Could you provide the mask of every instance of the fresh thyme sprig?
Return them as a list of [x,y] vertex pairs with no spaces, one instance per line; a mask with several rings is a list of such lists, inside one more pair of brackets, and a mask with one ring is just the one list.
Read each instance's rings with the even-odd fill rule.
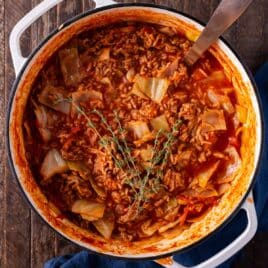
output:
[[111,134],[112,136],[112,140],[118,148],[121,153],[122,154],[124,163],[128,166],[129,170],[131,168],[129,164],[129,160],[126,155],[125,152],[125,148],[122,147],[118,138],[114,132],[112,128],[108,123],[106,119],[103,114],[99,111],[95,109],[91,112],[97,114],[100,118],[102,123],[104,124],[107,129]]
[[[105,126],[112,136],[112,139],[115,144],[122,155],[124,164],[128,167],[127,172],[128,176],[126,180],[125,179],[125,184],[129,185],[132,189],[136,197],[137,193],[138,194],[137,190],[138,186],[133,183],[137,176],[138,182],[142,181],[142,178],[140,177],[140,173],[131,154],[131,151],[124,136],[125,131],[122,126],[118,115],[116,111],[114,113],[117,124],[118,124],[119,132],[122,137],[121,138],[121,142],[119,139],[116,135],[112,128],[108,123],[106,119],[103,114],[99,111],[95,109],[92,112],[96,114],[100,117],[101,121]],[[122,141],[122,146],[121,144]]]
[[155,160],[155,155],[156,149],[158,145],[159,139],[159,137],[162,131],[160,130],[159,130],[156,135],[156,137],[154,141],[153,154],[149,164],[147,168],[146,169],[146,174],[141,182],[141,184],[139,190],[139,194],[136,201],[138,203],[136,204],[137,210],[136,214],[137,213],[141,210],[141,202],[146,201],[148,193],[145,190],[147,184],[149,180],[149,178],[157,162]]
[[161,166],[162,171],[167,161],[170,154],[170,150],[172,145],[173,145],[175,138],[175,134],[178,130],[182,123],[182,120],[177,120],[173,126],[172,127],[172,131],[167,134],[167,141],[164,143],[161,155],[164,151],[164,155],[163,160]]
[[[170,132],[165,133],[161,129],[157,132],[155,137],[152,151],[153,153],[150,161],[146,167],[144,172],[140,171],[136,164],[136,162],[131,153],[132,152],[125,137],[126,131],[122,125],[117,111],[114,111],[114,118],[118,126],[118,130],[119,134],[116,134],[101,111],[94,109],[91,113],[98,115],[101,121],[111,136],[102,136],[88,115],[83,108],[74,102],[72,98],[67,98],[57,101],[67,101],[71,103],[79,114],[83,115],[87,122],[87,126],[93,130],[99,138],[99,144],[109,152],[113,160],[116,167],[127,173],[127,177],[124,181],[124,184],[128,185],[132,190],[134,195],[133,197],[133,201],[129,209],[134,209],[135,218],[141,210],[144,203],[148,202],[150,193],[157,193],[160,189],[163,176],[163,170],[167,162],[169,156],[171,152],[171,148],[175,141],[175,135],[182,123],[182,120],[177,120]],[[159,148],[160,144],[160,139],[163,135],[167,138],[161,149]],[[151,184],[149,182],[151,178]]]
[[72,103],[76,110],[79,114],[83,115],[87,122],[87,126],[93,130],[99,138],[99,144],[108,151],[109,151],[112,158],[116,166],[121,169],[123,168],[121,161],[114,155],[113,155],[109,142],[107,138],[102,136],[97,129],[95,125],[89,117],[82,107],[76,104],[71,97],[67,97],[69,98],[61,98],[57,99],[54,103],[55,104],[62,102],[67,102]]
[[[158,131],[156,137],[154,141],[153,154],[152,158],[147,169],[147,171],[140,189],[141,194],[139,199],[138,201],[138,205],[144,199],[142,195],[145,195],[144,190],[148,182],[150,176],[153,170],[158,163],[162,160],[161,166],[161,170],[157,170],[157,176],[153,179],[156,181],[161,181],[163,174],[162,170],[164,165],[166,164],[168,157],[170,154],[170,148],[172,145],[175,139],[175,134],[178,130],[179,126],[182,124],[182,120],[178,120],[173,126],[171,132],[167,133],[167,140],[164,144],[162,149],[158,151],[156,151],[157,145],[158,147],[159,137],[162,132],[161,130]],[[157,192],[157,188],[156,190],[155,187],[151,187],[154,192]]]
[[125,137],[126,130],[122,127],[119,116],[117,112],[118,111],[114,111],[114,115],[117,123],[118,124],[119,132],[121,136],[121,139],[123,143],[125,151],[127,155],[128,161],[129,161],[136,172],[139,178],[140,178],[138,170],[136,166],[135,161],[131,154],[131,149],[129,147]]

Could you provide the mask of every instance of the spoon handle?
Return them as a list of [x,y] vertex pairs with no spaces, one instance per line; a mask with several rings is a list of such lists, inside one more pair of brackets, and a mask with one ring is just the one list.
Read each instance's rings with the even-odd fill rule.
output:
[[200,57],[219,37],[224,31],[238,19],[247,8],[253,0],[222,0],[210,19],[206,26],[197,40],[186,55],[184,61],[189,65],[194,64]]

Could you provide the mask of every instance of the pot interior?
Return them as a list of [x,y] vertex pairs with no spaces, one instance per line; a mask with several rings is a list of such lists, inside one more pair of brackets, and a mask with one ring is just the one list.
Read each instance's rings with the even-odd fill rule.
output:
[[38,74],[46,62],[60,47],[77,34],[90,29],[123,21],[137,21],[158,24],[166,26],[171,26],[186,34],[187,37],[194,40],[199,34],[203,27],[193,20],[181,14],[167,9],[141,5],[120,5],[117,6],[90,11],[63,25],[47,38],[30,57],[14,85],[9,117],[9,138],[8,142],[13,169],[21,187],[33,207],[50,226],[65,237],[77,244],[94,251],[114,256],[129,258],[155,258],[186,249],[200,241],[221,226],[240,205],[242,200],[250,189],[258,162],[260,153],[262,127],[261,123],[260,110],[254,87],[244,67],[234,53],[223,41],[219,41],[210,48],[210,52],[216,57],[224,68],[227,75],[231,80],[236,90],[238,102],[248,108],[247,120],[243,128],[241,151],[242,164],[240,169],[235,173],[230,191],[224,195],[219,204],[212,209],[201,221],[193,223],[189,229],[182,230],[178,228],[167,237],[152,237],[139,242],[127,243],[117,240],[107,241],[94,233],[78,227],[67,219],[60,216],[61,214],[57,207],[46,199],[34,179],[29,164],[26,160],[22,126],[23,115],[28,97],[32,86]]

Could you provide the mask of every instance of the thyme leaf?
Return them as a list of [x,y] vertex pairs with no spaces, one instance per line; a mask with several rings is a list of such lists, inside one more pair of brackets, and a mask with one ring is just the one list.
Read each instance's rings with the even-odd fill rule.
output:
[[[166,133],[161,130],[159,130],[156,134],[153,145],[153,153],[150,161],[143,171],[138,167],[136,161],[132,155],[132,149],[129,145],[126,136],[127,131],[123,126],[121,122],[117,111],[114,111],[114,118],[118,127],[118,135],[113,129],[101,111],[95,109],[90,112],[92,114],[96,114],[110,135],[102,136],[86,112],[81,106],[74,102],[72,98],[66,98],[58,100],[57,103],[61,101],[67,101],[72,103],[78,113],[82,115],[87,120],[87,126],[95,132],[99,139],[99,145],[109,153],[113,160],[115,166],[126,173],[126,177],[123,182],[123,183],[131,188],[132,193],[132,203],[128,209],[134,209],[134,219],[143,209],[143,204],[150,202],[150,196],[158,192],[163,185],[161,183],[164,175],[163,170],[167,163],[171,152],[171,148],[175,141],[176,134],[183,122],[179,118],[172,127],[171,131]],[[162,148],[159,140],[165,136],[166,141],[162,143]]]

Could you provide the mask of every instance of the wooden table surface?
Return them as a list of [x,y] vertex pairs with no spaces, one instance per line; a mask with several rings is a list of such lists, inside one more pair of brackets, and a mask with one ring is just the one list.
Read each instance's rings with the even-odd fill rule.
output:
[[[49,228],[29,206],[23,197],[19,188],[8,167],[4,136],[5,113],[10,90],[14,79],[14,72],[11,62],[8,44],[9,33],[17,21],[42,0],[0,0],[0,91],[0,133],[1,137],[0,144],[0,164],[0,267],[13,268],[43,267],[43,263],[48,259],[60,255],[80,251],[80,248],[66,241]],[[268,0],[255,0],[253,4],[233,27],[225,34],[226,38],[242,57],[253,72],[263,63],[268,60]],[[94,7],[93,3],[87,0],[67,0],[46,14],[25,33],[21,41],[25,56],[53,29],[67,19],[88,9]],[[206,23],[220,0],[154,0],[156,1],[142,1],[159,4],[166,5],[194,16]],[[265,244],[268,244],[268,234],[262,234],[256,236],[252,242],[245,249],[245,257],[241,263],[234,265],[238,267],[246,267],[263,268],[268,266],[268,256]]]

